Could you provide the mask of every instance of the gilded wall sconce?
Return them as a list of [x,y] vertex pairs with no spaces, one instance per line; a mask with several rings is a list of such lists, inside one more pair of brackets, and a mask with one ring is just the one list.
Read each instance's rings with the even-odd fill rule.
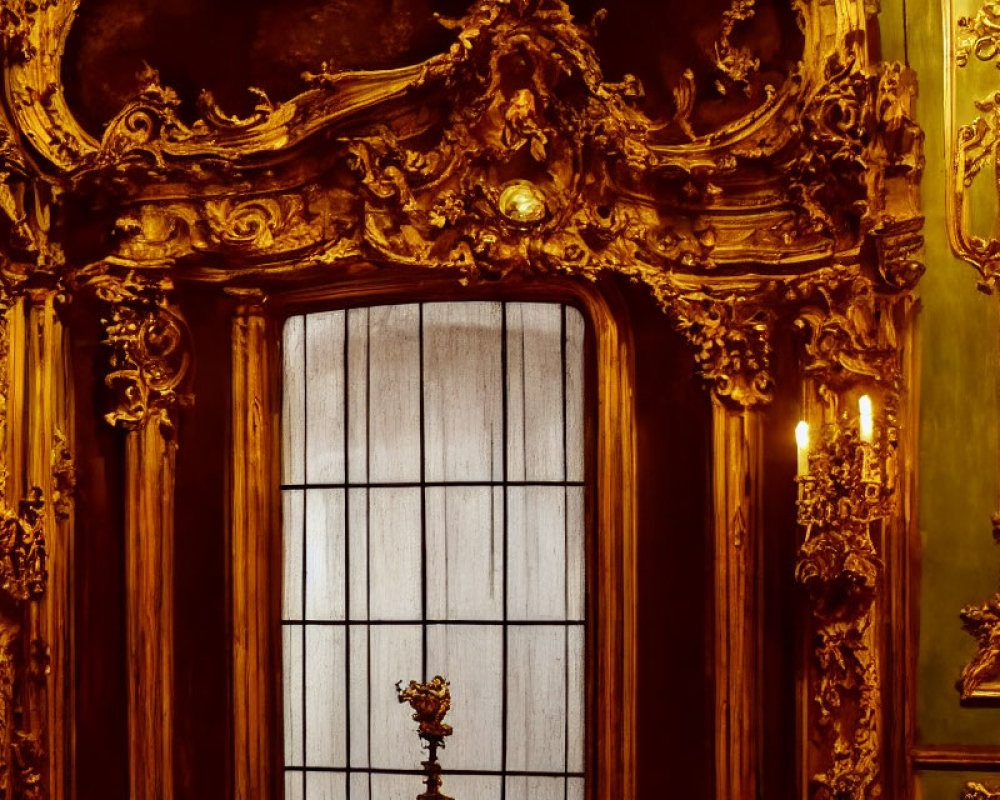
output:
[[807,427],[801,422],[796,432],[799,449],[797,519],[805,534],[797,556],[796,580],[810,592],[813,621],[813,654],[822,668],[809,687],[809,702],[815,704],[824,741],[818,751],[828,755],[818,762],[821,768],[809,777],[813,788],[834,797],[866,797],[869,787],[877,780],[880,758],[878,715],[881,699],[874,629],[874,606],[882,565],[872,527],[892,516],[895,479],[895,430],[888,423],[876,426],[869,397],[860,400],[858,417],[845,416],[824,426],[816,443],[810,447]]

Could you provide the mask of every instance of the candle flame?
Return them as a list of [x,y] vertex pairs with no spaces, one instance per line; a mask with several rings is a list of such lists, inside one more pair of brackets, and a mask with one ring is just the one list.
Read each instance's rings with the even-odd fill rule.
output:
[[867,395],[863,395],[859,398],[860,428],[860,434],[862,441],[868,442],[872,441],[874,428],[873,413],[871,398]]
[[809,446],[809,426],[806,421],[802,420],[797,425],[795,429],[795,435],[797,446],[800,450],[807,450]]

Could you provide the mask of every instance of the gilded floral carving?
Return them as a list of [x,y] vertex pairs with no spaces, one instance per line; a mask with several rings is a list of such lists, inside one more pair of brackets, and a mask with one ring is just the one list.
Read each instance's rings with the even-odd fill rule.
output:
[[44,506],[41,490],[33,488],[29,497],[21,501],[16,512],[10,508],[0,507],[0,590],[15,602],[36,599],[44,592],[47,578],[46,549],[42,513]]
[[114,407],[106,416],[108,422],[129,428],[140,427],[151,421],[159,425],[164,432],[172,436],[179,407],[187,401],[183,386],[191,363],[186,328],[181,317],[168,304],[161,287],[150,288],[140,283],[128,303],[120,301],[111,306],[110,317],[105,320],[106,343],[111,349],[111,368],[104,380],[116,398]]

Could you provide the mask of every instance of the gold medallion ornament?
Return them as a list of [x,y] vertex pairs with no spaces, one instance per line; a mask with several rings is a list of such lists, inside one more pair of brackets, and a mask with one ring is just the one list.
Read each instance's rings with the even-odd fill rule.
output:
[[499,207],[502,214],[515,223],[528,224],[541,222],[545,218],[546,210],[544,198],[540,190],[531,181],[521,180],[516,180],[505,184],[500,193],[499,200]]

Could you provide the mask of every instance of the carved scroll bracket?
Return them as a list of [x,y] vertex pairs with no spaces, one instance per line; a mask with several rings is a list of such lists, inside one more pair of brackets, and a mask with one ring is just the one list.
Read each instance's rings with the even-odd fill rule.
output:
[[105,304],[107,316],[103,320],[107,337],[105,342],[111,349],[110,370],[104,381],[114,394],[114,406],[105,416],[109,423],[130,430],[140,429],[150,422],[156,422],[167,441],[174,438],[179,408],[192,400],[186,389],[192,361],[190,336],[182,316],[169,300],[173,282],[161,271],[118,270],[104,262],[80,271],[75,277],[76,285],[91,293]]
[[654,293],[678,330],[695,349],[695,359],[701,375],[718,398],[726,403],[745,408],[765,405],[772,397],[773,382],[770,373],[771,337],[776,309],[766,301],[775,289],[766,285],[740,290],[725,289],[714,291],[706,287],[686,291],[676,284],[659,281],[654,284]]

